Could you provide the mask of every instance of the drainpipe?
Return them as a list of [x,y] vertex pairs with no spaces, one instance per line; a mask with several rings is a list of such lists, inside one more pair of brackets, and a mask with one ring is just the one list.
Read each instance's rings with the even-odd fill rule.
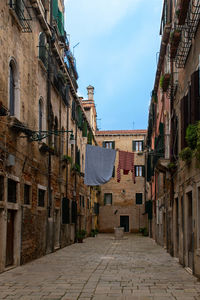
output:
[[[48,131],[52,130],[51,129],[51,55],[50,57],[51,49],[51,37],[48,36],[48,43],[49,47],[48,56],[48,61],[47,80],[47,113],[48,117],[47,121]],[[47,252],[48,238],[48,218],[50,217],[51,213],[52,200],[51,189],[51,154],[52,153],[48,152],[48,193],[47,212],[47,218],[46,223],[47,221],[46,228],[46,250]],[[52,9],[53,7],[52,0],[50,0],[50,25],[52,25]],[[51,144],[51,137],[49,134],[48,139],[48,145],[50,148]]]

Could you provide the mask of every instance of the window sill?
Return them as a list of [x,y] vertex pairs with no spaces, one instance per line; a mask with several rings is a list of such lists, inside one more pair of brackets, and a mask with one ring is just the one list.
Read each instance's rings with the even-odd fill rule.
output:
[[17,203],[7,202],[7,209],[18,210],[19,208],[19,204]]
[[46,207],[37,206],[37,210],[42,211],[46,210]]

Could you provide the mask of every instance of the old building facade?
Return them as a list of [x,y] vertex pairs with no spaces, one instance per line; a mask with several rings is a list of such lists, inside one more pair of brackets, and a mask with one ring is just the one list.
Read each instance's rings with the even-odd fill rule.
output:
[[[98,212],[94,208],[98,198],[98,191],[83,184],[85,147],[87,143],[96,144],[93,129],[86,115],[81,101],[77,95],[77,81],[78,77],[75,59],[70,50],[69,44],[64,27],[64,0],[45,1],[41,0],[16,0],[7,1],[3,0],[0,4],[0,43],[1,47],[0,56],[0,246],[0,272],[17,265],[25,263],[74,242],[76,231],[80,229],[86,229],[88,234],[97,221],[93,221]],[[84,216],[82,223],[80,215]]]
[[119,153],[117,150],[115,165],[113,172],[113,178],[107,183],[101,186],[100,204],[99,211],[99,228],[100,232],[113,232],[115,227],[123,226],[126,232],[138,232],[140,228],[145,228],[147,225],[145,211],[145,168],[145,162],[144,145],[146,137],[146,130],[126,130],[118,131],[111,130],[107,131],[96,131],[96,138],[99,146],[123,151],[134,152],[134,158],[135,175],[136,183],[133,182],[131,170],[126,176],[121,169],[121,179],[119,183],[117,180],[117,171],[119,159]]
[[200,200],[199,187],[200,183],[199,160],[199,122],[200,118],[199,109],[199,73],[200,31],[199,25],[200,13],[199,14],[200,1],[192,0],[185,1],[181,0],[177,1],[168,1],[164,1],[163,12],[161,23],[161,32],[162,38],[158,65],[149,113],[149,121],[147,138],[148,154],[147,164],[148,166],[148,198],[153,204],[153,217],[152,228],[153,236],[157,242],[166,247],[171,254],[179,258],[180,263],[198,277],[200,276],[200,246],[199,242],[200,226]]

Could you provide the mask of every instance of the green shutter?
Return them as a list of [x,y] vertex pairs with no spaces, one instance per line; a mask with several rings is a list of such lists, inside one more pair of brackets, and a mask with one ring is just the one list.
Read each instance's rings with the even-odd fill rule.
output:
[[112,149],[115,149],[115,141],[113,141],[112,144]]
[[144,151],[144,142],[142,140],[142,151]]
[[113,170],[112,176],[114,179],[115,175],[115,167],[114,165]]
[[145,177],[145,166],[142,166],[142,176]]
[[58,9],[57,16],[57,24],[59,32],[61,36],[64,36],[64,16],[62,12]]
[[136,141],[133,141],[132,144],[132,151],[136,151]]
[[92,136],[93,138],[92,133],[90,130],[88,133],[88,139],[87,143],[91,145],[92,145]]
[[136,203],[137,205],[141,205],[142,203],[142,198],[143,194],[141,193],[136,193]]
[[75,120],[75,119],[76,115],[75,117],[76,113],[76,104],[74,100],[72,103],[72,119]]
[[105,148],[105,142],[102,142],[102,147]]
[[53,13],[52,11],[53,17],[56,21],[57,20],[58,14],[58,0],[52,0],[53,2]]
[[69,221],[69,199],[65,198],[63,198],[62,201],[62,224],[67,224],[71,223]]
[[87,137],[87,123],[85,120],[83,123],[83,132],[82,133],[83,137]]

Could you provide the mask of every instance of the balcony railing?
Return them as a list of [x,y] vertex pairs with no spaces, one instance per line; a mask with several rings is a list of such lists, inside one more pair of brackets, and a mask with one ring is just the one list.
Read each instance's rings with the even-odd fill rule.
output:
[[195,36],[199,24],[200,18],[200,0],[190,0],[189,4],[187,7],[187,11],[184,10],[185,15],[186,15],[184,24],[180,27],[180,22],[178,16],[177,19],[177,23],[179,23],[174,25],[179,28],[180,31],[181,29],[181,40],[178,47],[175,58],[176,67],[178,68],[182,68],[184,67],[187,60],[188,55],[190,51],[190,49],[192,45],[192,40]]
[[10,0],[9,2],[9,6],[14,12],[19,21],[20,24],[22,28],[22,32],[23,32],[27,33],[32,32],[31,25],[30,27],[30,22],[32,19],[29,11],[27,6],[25,5],[24,0]]

